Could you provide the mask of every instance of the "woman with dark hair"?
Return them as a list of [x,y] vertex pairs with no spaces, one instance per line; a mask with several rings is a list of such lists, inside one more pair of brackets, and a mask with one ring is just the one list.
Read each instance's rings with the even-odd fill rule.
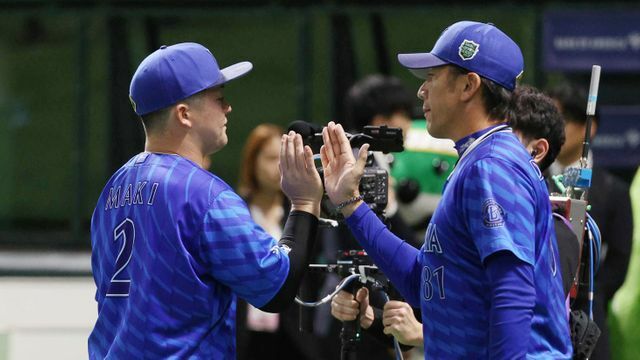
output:
[[284,197],[280,187],[280,177],[278,168],[280,148],[280,141],[283,131],[279,126],[271,124],[261,124],[252,131],[247,139],[243,151],[238,192],[248,203],[253,219],[268,232],[273,236],[278,236],[282,231],[282,222],[284,214],[283,203]]
[[[277,237],[282,233],[282,221],[284,216],[283,201],[283,195],[280,187],[279,164],[280,138],[283,132],[281,128],[272,124],[261,124],[250,133],[243,148],[238,193],[246,201],[252,217],[255,222],[271,235]],[[238,345],[238,359],[252,359],[257,357],[253,352],[258,351],[262,354],[261,358],[276,358],[278,350],[277,345],[279,338],[278,334],[280,315],[276,313],[266,313],[243,301],[238,301],[238,316],[237,329]]]

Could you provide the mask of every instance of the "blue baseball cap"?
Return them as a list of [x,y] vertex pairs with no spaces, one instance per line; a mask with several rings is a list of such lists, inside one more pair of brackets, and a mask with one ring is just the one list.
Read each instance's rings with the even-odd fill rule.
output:
[[140,116],[168,107],[199,92],[225,83],[248,73],[253,67],[252,63],[245,61],[221,69],[212,53],[202,45],[190,42],[168,46],[164,45],[144,59],[138,67],[131,80],[129,96],[135,112]]
[[430,53],[420,53],[398,54],[398,61],[418,77],[425,78],[426,73],[423,69],[449,64],[453,64],[493,81],[512,92],[516,86],[516,81],[523,72],[524,64],[522,52],[516,43],[503,32],[492,24],[488,24],[471,21],[460,21],[446,28],[440,36]]

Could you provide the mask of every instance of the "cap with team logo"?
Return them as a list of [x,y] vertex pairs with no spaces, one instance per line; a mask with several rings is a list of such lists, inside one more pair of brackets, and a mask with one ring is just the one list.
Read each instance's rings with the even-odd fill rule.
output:
[[522,75],[524,64],[522,52],[516,43],[503,32],[492,24],[488,24],[471,21],[460,21],[446,28],[438,39],[430,53],[397,54],[399,62],[417,76],[423,79],[426,74],[425,69],[448,64],[453,64],[475,73],[483,77],[493,81],[509,90],[515,90],[516,80]]
[[254,67],[250,62],[244,61],[221,69],[212,53],[202,45],[195,43],[188,42],[168,46],[164,45],[143,60],[134,74],[130,84],[129,96],[135,112],[141,116],[170,106],[201,91],[220,85],[246,74]]

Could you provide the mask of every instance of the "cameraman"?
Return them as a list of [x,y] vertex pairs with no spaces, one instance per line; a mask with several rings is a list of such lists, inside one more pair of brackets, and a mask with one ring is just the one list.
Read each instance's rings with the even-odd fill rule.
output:
[[[365,126],[386,126],[390,128],[400,128],[405,140],[411,126],[412,116],[415,111],[416,103],[414,94],[406,88],[399,78],[377,74],[367,76],[354,84],[349,90],[345,102],[345,116],[344,127],[355,132],[362,132]],[[411,229],[401,217],[398,211],[398,204],[394,187],[396,182],[390,175],[389,180],[388,204],[384,211],[391,231],[399,237],[408,241],[418,249],[421,245],[421,237],[417,237]],[[375,165],[389,172],[393,161],[393,155],[380,152],[373,152]]]
[[[402,129],[404,137],[410,127],[416,103],[414,94],[404,86],[398,78],[377,74],[365,77],[351,86],[345,99],[345,117],[343,123],[345,127],[354,133],[362,132],[365,126],[385,126]],[[346,227],[340,227],[336,229],[321,229],[322,257],[331,262],[335,261],[336,250],[360,248]],[[397,211],[398,207],[393,186],[393,180],[390,176],[388,202],[385,212],[390,230],[399,237],[407,240],[418,249],[422,241],[403,220]],[[327,306],[316,309],[314,324],[315,332],[323,336],[328,343],[324,351],[331,352],[340,348],[334,345],[339,338],[340,328],[342,324],[332,320]],[[358,356],[373,360],[383,360],[390,359],[389,350],[394,344],[384,336],[378,338],[379,342],[369,336],[377,332],[371,332],[362,338],[362,342],[358,347]],[[389,171],[393,155],[374,152],[374,165]],[[339,278],[335,276],[326,276],[321,293],[331,292],[339,282]],[[372,303],[380,308],[384,305],[384,295],[377,290],[370,294]],[[327,358],[337,358],[338,353],[326,353]]]
[[[543,174],[558,157],[565,140],[565,131],[562,116],[552,99],[534,87],[528,86],[521,86],[516,89],[507,114],[508,122],[515,134],[531,155]],[[559,253],[562,275],[563,290],[566,299],[567,298],[577,271],[580,247],[579,241],[573,230],[557,217],[554,215],[554,225]]]

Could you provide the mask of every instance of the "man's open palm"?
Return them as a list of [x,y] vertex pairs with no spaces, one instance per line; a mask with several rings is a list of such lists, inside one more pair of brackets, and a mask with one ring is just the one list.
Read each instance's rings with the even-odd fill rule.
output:
[[359,194],[358,189],[359,183],[364,171],[369,145],[365,144],[360,148],[357,161],[355,158],[348,139],[341,125],[331,122],[323,130],[323,140],[324,144],[321,148],[321,158],[324,174],[324,179],[325,189],[332,202],[336,205],[341,203]]

